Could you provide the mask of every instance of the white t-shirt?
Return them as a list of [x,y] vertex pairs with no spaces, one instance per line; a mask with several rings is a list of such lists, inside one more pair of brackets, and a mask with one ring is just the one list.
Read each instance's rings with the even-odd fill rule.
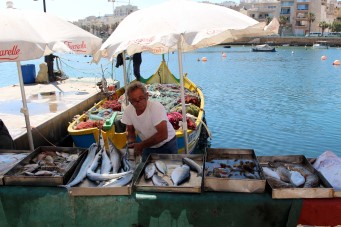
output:
[[173,127],[169,121],[164,107],[161,103],[153,101],[148,100],[146,109],[141,115],[137,116],[135,108],[131,104],[127,106],[124,112],[122,117],[121,122],[127,125],[133,125],[139,137],[143,140],[147,139],[154,135],[157,131],[155,127],[157,125],[161,122],[165,120],[167,122],[168,138],[156,145],[152,146],[152,148],[157,148],[161,146],[172,139],[175,135],[175,131]]

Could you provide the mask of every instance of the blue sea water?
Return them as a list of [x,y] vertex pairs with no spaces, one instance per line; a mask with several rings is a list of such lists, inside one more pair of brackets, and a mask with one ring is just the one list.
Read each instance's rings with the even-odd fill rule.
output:
[[[227,48],[217,46],[183,54],[183,70],[194,83],[201,87],[205,96],[205,109],[207,123],[212,134],[211,148],[243,148],[254,149],[257,155],[279,155],[302,154],[308,157],[316,157],[329,149],[341,157],[341,66],[333,66],[333,61],[341,59],[341,49],[331,48],[327,50],[314,50],[310,48],[298,47],[278,47],[275,53],[250,52],[250,46],[234,46]],[[60,65],[63,71],[70,77],[94,77],[99,80],[103,74],[108,78],[113,68],[113,77],[123,84],[122,67],[116,69],[108,60],[103,60],[98,64],[89,64],[91,57],[72,55],[60,55]],[[7,86],[18,83],[16,65],[12,63],[0,63],[0,87]],[[161,60],[161,56],[143,53],[142,58],[141,73],[146,78],[155,72]],[[178,73],[178,66],[177,53],[170,53],[164,57],[170,69],[177,77]],[[24,62],[23,64],[36,64],[37,71],[42,59]],[[323,55],[327,57],[325,61],[320,60]],[[206,62],[197,60],[206,57]],[[222,52],[226,53],[226,58],[222,57]]]

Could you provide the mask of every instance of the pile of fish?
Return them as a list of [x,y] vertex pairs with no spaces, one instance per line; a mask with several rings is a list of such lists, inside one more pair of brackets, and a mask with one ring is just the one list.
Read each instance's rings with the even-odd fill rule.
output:
[[225,178],[236,179],[261,179],[256,163],[253,160],[249,159],[214,159],[209,162],[205,162],[205,175],[209,177]]
[[87,156],[81,166],[76,177],[70,182],[66,185],[63,185],[64,187],[69,188],[79,184],[87,179],[95,183],[99,187],[120,187],[124,186],[128,184],[132,181],[134,168],[128,159],[128,149],[123,156],[120,152],[110,140],[108,140],[109,148],[109,155],[106,150],[103,141],[101,145],[94,143],[89,147]]
[[[173,186],[178,186],[182,184],[190,179],[190,171],[191,169],[197,172],[198,176],[202,176],[202,167],[193,160],[187,157],[183,157],[185,158],[182,158],[182,165],[177,165],[170,175],[170,178],[173,183]],[[157,186],[169,186],[169,183],[164,179],[167,175],[168,178],[168,168],[166,164],[161,160],[157,160],[157,161],[146,164],[144,171],[144,176],[145,180],[151,180],[154,185]],[[158,172],[160,172],[163,176],[159,176]]]
[[78,158],[80,154],[70,154],[70,153],[47,150],[48,151],[43,151],[39,153],[34,157],[30,160],[29,164],[22,166],[18,166],[19,170],[14,174],[17,176],[23,175],[28,176],[63,176],[66,172],[72,163],[74,163]]
[[309,170],[302,164],[290,163],[278,161],[269,162],[267,166],[263,166],[263,171],[265,175],[267,181],[275,188],[310,188],[319,187],[320,183],[319,177]]

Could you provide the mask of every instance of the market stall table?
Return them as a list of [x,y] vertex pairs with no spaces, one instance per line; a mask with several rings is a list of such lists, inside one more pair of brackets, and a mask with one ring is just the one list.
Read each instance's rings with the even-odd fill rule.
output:
[[168,226],[172,225],[183,226],[260,226],[264,227],[285,226],[296,226],[300,214],[302,199],[272,199],[270,193],[247,193],[207,192],[198,194],[186,193],[153,193],[135,192],[130,196],[105,196],[73,197],[69,196],[65,188],[57,187],[1,186],[0,191],[0,226],[45,226],[49,225],[58,226],[130,226],[134,225],[145,226]]

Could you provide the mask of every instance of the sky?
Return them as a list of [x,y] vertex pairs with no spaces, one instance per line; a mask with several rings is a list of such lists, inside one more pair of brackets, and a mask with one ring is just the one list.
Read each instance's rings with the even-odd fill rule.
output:
[[[55,15],[66,20],[75,21],[79,19],[83,19],[89,16],[103,16],[106,14],[113,14],[113,5],[112,0],[45,0],[46,10],[47,13],[50,13]],[[43,11],[43,0],[12,0],[14,8],[21,9],[39,10]],[[167,0],[130,0],[130,4],[134,5],[141,9],[160,3]],[[127,5],[129,2],[129,0],[115,0],[114,7],[122,5]],[[0,9],[5,9],[7,0],[0,0]],[[210,0],[210,2],[217,3],[221,3],[227,0]],[[239,0],[232,0],[234,1],[239,3]],[[204,0],[202,0],[194,0],[200,2]]]

